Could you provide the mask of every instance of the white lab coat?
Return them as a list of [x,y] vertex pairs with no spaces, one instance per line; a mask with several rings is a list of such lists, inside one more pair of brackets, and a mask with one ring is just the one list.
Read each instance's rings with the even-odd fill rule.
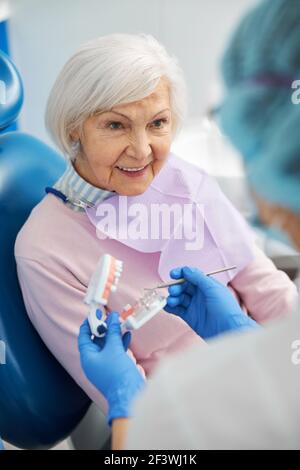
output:
[[217,341],[211,342],[208,347],[196,347],[166,361],[149,382],[144,394],[137,400],[127,442],[127,449],[286,449],[300,449],[300,304],[298,310],[285,319],[254,332],[235,335],[230,334]]

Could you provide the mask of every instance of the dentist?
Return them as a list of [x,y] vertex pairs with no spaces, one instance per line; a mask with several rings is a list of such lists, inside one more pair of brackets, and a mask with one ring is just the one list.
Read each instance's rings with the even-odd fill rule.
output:
[[[180,317],[199,335],[209,339],[227,332],[240,331],[240,334],[227,334],[216,341],[211,341],[207,348],[194,347],[168,359],[156,371],[146,387],[142,376],[125,351],[121,335],[118,314],[114,313],[109,317],[106,341],[102,348],[92,342],[87,321],[82,325],[79,337],[81,363],[87,377],[106,397],[109,407],[109,421],[112,425],[114,448],[145,449],[300,449],[300,309],[273,324],[260,328],[251,319],[247,318],[229,292],[221,285],[197,270],[185,267],[172,270],[172,279],[185,278],[185,284],[170,287],[166,312]],[[292,84],[300,75],[300,4],[292,0],[265,0],[245,17],[236,31],[224,56],[222,70],[228,94],[220,110],[220,120],[224,130],[238,150],[242,153],[261,219],[265,224],[281,226],[296,247],[300,250],[300,108],[292,100]]]

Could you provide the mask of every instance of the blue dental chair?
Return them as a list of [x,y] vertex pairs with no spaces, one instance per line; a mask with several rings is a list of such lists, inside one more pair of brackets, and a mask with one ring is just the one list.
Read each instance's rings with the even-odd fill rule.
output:
[[4,53],[0,51],[0,77],[2,88],[2,98],[0,102],[0,325],[0,339],[6,350],[2,349],[2,359],[0,363],[0,437],[12,444],[23,449],[48,449],[69,436],[86,413],[90,403],[89,399],[51,354],[43,343],[31,324],[27,316],[18,282],[14,257],[14,245],[16,236],[33,208],[43,197],[45,187],[51,185],[64,171],[64,162],[62,158],[39,140],[20,132],[3,132],[17,117],[23,104],[23,91],[21,79],[14,65]]

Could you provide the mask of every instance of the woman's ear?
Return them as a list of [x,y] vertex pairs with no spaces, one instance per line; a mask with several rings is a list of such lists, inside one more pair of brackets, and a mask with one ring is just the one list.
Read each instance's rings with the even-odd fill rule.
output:
[[80,138],[79,133],[76,129],[76,131],[72,131],[70,134],[70,139],[75,142],[77,142]]

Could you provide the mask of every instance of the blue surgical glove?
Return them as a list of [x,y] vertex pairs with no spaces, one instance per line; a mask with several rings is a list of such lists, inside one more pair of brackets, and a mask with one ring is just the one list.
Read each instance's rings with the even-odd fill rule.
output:
[[114,312],[108,316],[107,323],[107,331],[105,337],[105,341],[98,341],[94,342],[91,338],[91,331],[87,320],[81,325],[78,341],[78,346],[80,354],[81,364],[86,376],[90,381],[104,396],[108,403],[108,422],[110,425],[113,419],[130,416],[130,408],[132,403],[138,394],[144,387],[145,381],[132,360],[126,352],[129,334],[125,333],[122,338],[119,316],[118,313]]
[[169,295],[165,309],[168,312],[179,316],[200,336],[205,339],[208,339],[228,331],[237,330],[241,330],[258,327],[258,324],[243,312],[231,292],[224,286],[213,278],[207,276],[197,269],[186,267],[174,269],[170,272],[171,279],[185,278],[187,282],[169,287]]

